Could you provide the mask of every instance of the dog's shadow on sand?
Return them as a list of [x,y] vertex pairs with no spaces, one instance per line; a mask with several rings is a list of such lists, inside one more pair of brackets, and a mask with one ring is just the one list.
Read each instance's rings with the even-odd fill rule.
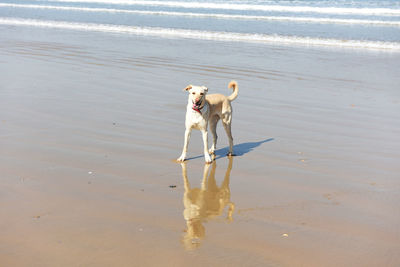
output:
[[[234,155],[237,156],[242,156],[252,151],[256,148],[265,143],[270,142],[274,140],[274,138],[269,138],[264,140],[256,142],[247,142],[239,144],[234,145],[233,147]],[[229,152],[229,148],[228,146],[223,148],[215,150],[215,160],[221,158],[226,157],[228,152]],[[204,155],[201,155],[193,157],[186,159],[189,160],[200,158],[205,156]]]

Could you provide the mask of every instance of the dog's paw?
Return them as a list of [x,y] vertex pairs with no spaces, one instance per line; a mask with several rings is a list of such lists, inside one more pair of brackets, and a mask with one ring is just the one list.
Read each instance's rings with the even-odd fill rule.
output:
[[209,153],[210,155],[214,155],[215,154],[215,150],[213,149],[209,149]]
[[185,160],[185,156],[181,156],[175,161],[180,162],[184,162]]
[[216,154],[211,154],[211,157],[212,161],[215,161],[216,157]]
[[212,162],[213,161],[210,156],[211,155],[206,154],[205,157],[205,162],[208,164]]
[[231,152],[230,152],[226,154],[228,155],[226,156],[231,157],[235,156],[237,155]]

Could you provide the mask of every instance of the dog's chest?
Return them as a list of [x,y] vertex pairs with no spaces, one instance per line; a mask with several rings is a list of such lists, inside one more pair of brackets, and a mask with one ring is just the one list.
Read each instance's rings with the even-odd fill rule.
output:
[[191,109],[193,108],[188,108],[187,112],[187,116],[186,119],[188,123],[193,128],[198,129],[202,129],[206,127],[207,123],[206,119],[208,116],[208,108],[206,105],[199,113],[198,111]]

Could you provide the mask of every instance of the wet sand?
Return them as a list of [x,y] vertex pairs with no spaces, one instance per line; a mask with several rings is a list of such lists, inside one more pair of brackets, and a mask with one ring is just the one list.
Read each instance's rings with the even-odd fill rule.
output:
[[[299,48],[130,37],[109,34],[72,32],[57,30],[2,27],[0,39],[0,219],[0,266],[381,266],[398,266],[400,262],[400,215],[398,211],[400,200],[400,130],[399,53]],[[186,95],[182,90],[189,83],[209,86],[211,93],[230,93],[226,86],[232,78],[239,82],[239,96],[233,103],[233,129],[236,157],[226,158],[227,140],[222,128],[218,127],[219,141],[216,161],[210,165],[203,164],[201,135],[194,131],[189,148],[189,160],[184,164],[173,162],[182,152]]]

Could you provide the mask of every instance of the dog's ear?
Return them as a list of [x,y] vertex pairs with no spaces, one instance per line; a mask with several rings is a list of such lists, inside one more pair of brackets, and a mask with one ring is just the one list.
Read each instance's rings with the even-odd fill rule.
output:
[[204,86],[201,87],[203,88],[205,92],[208,92],[208,88]]
[[187,87],[182,90],[186,91],[190,91],[188,90],[192,89],[192,85],[188,85]]

